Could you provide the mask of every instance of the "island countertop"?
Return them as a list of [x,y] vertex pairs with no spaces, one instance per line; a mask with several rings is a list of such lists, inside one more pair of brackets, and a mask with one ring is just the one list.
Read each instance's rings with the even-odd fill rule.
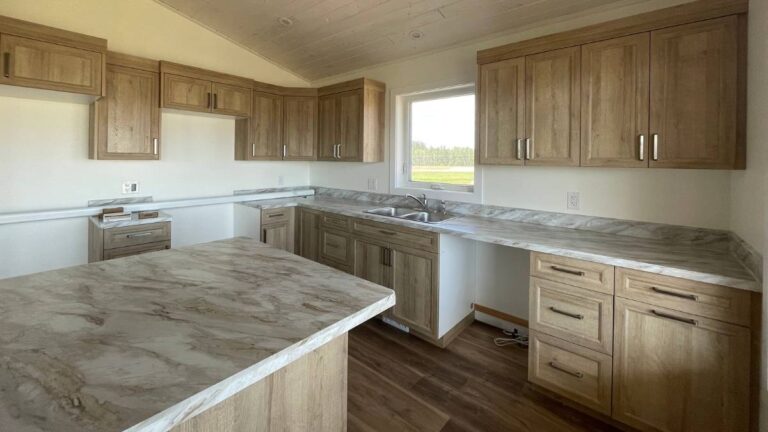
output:
[[393,291],[247,238],[238,238],[8,279],[0,282],[0,430],[17,432],[124,431],[164,431],[206,410],[394,305]]

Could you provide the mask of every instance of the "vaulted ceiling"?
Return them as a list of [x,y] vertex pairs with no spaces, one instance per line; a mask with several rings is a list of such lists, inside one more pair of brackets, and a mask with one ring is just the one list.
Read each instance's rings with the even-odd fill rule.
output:
[[591,9],[622,5],[645,0],[158,0],[188,17],[309,80],[314,80],[451,46],[532,25],[541,22]]

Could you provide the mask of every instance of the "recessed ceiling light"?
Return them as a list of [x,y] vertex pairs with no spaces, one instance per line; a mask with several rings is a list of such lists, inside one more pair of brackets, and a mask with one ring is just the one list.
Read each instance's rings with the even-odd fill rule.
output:
[[425,35],[422,31],[418,30],[414,30],[408,33],[409,37],[413,40],[420,40],[424,38],[426,36]]
[[277,21],[283,26],[285,27],[289,27],[293,25],[295,23],[294,22],[291,18],[287,17],[279,17]]

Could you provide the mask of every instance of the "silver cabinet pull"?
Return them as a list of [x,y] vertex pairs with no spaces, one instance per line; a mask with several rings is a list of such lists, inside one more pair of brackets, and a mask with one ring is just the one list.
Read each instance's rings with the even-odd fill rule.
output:
[[151,232],[143,232],[139,233],[127,234],[126,237],[128,239],[139,238],[144,237],[151,236],[154,234]]
[[639,158],[640,162],[645,160],[645,136],[646,135],[642,134],[639,137]]
[[252,145],[252,157],[255,157],[256,155],[256,145],[255,141]]
[[559,371],[575,377],[579,379],[583,379],[583,373],[578,371],[574,371],[561,365],[554,361],[550,361],[548,364],[550,367]]
[[522,144],[523,140],[521,139],[517,139],[516,144],[516,156],[517,160],[522,160],[523,158]]
[[532,150],[532,141],[530,138],[526,138],[525,141],[525,159],[527,160],[531,160],[533,159]]
[[218,100],[217,93],[214,93],[213,96],[213,109],[218,109]]
[[333,145],[333,158],[336,159],[337,157],[337,145],[335,145],[337,144]]
[[570,317],[575,319],[582,320],[584,319],[584,316],[580,314],[573,313],[561,310],[553,306],[548,308],[555,313]]
[[287,156],[287,145],[284,144],[282,149],[282,153],[284,160]]
[[154,138],[153,141],[153,151],[154,155],[158,155],[159,151],[159,145],[158,147],[159,142],[158,138]]
[[341,144],[337,144],[338,149],[337,151],[338,159],[341,159],[342,157],[341,153],[341,149],[342,145]]
[[676,321],[696,326],[698,323],[696,320],[687,318],[680,317],[655,310],[651,310],[652,314],[659,317]]
[[655,292],[659,294],[690,300],[694,301],[698,301],[698,296],[691,294],[680,293],[663,289],[653,286],[649,288]]
[[585,272],[581,271],[573,270],[568,269],[553,265],[549,267],[551,268],[551,269],[558,272],[565,273],[577,276],[584,276]]
[[652,158],[655,162],[659,160],[659,134],[653,134],[652,137]]
[[7,52],[3,53],[3,74],[5,78],[10,78],[10,70],[11,54],[10,52]]

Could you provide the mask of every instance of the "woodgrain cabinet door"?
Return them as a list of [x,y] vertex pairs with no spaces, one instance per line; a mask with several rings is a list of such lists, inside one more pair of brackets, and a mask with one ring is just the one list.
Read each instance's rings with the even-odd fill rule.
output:
[[748,431],[749,407],[750,331],[746,328],[617,297],[615,301],[614,387],[613,418],[643,430],[657,430],[667,432]]
[[163,76],[162,107],[184,110],[202,112],[210,112],[212,105],[212,81],[204,80],[166,73]]
[[650,163],[650,167],[683,168],[734,168],[736,157],[737,139],[738,17],[732,16],[659,30],[651,33],[651,102],[650,133],[658,135],[658,150]]
[[437,327],[437,307],[438,255],[411,249],[394,246],[391,247],[392,287],[396,294],[397,302],[392,311],[394,318],[410,327],[436,337]]
[[107,96],[95,102],[92,108],[92,120],[94,129],[92,138],[92,157],[98,159],[124,159],[129,160],[159,159],[160,146],[159,73],[108,64],[106,73]]
[[212,83],[213,103],[212,113],[242,117],[249,117],[251,114],[251,89],[218,83]]
[[253,92],[252,97],[251,137],[252,141],[249,153],[249,159],[256,160],[277,160],[282,159],[283,131],[283,97],[281,96],[259,92]]
[[530,150],[525,165],[572,166],[579,166],[580,137],[580,47],[575,47],[551,51],[526,57],[526,136],[530,141]]
[[102,95],[102,67],[103,57],[101,53],[4,34],[0,38],[0,49],[3,61],[3,73],[0,77],[0,83],[4,84],[95,95]]
[[387,247],[386,243],[382,243],[358,238],[354,242],[354,275],[361,278],[386,287],[391,287],[392,279],[392,268],[388,261],[391,256],[390,250]]
[[289,227],[288,223],[282,223],[280,224],[275,224],[262,226],[262,236],[261,241],[273,247],[292,252],[293,248],[289,242]]
[[320,214],[301,208],[298,212],[299,217],[298,226],[299,233],[298,250],[300,256],[314,261],[318,261],[320,248],[320,231],[319,233]]
[[518,58],[490,64],[482,65],[479,70],[478,109],[478,160],[480,164],[522,165],[524,157],[525,121],[525,58]]
[[318,159],[329,161],[336,160],[336,147],[340,142],[338,127],[338,99],[336,94],[319,97],[318,107],[319,113],[318,130]]
[[363,98],[362,89],[341,93],[337,95],[338,125],[338,134],[339,146],[337,151],[339,160],[350,161],[357,161],[361,160],[361,153],[363,145],[362,125],[363,119]]
[[581,123],[581,166],[626,167],[648,167],[649,71],[650,36],[648,32],[635,35],[598,42],[582,46],[581,65],[582,92]]
[[313,160],[317,159],[316,148],[317,118],[318,109],[317,98],[309,96],[285,96],[283,104],[284,108],[284,139],[283,143],[286,147],[284,160]]

